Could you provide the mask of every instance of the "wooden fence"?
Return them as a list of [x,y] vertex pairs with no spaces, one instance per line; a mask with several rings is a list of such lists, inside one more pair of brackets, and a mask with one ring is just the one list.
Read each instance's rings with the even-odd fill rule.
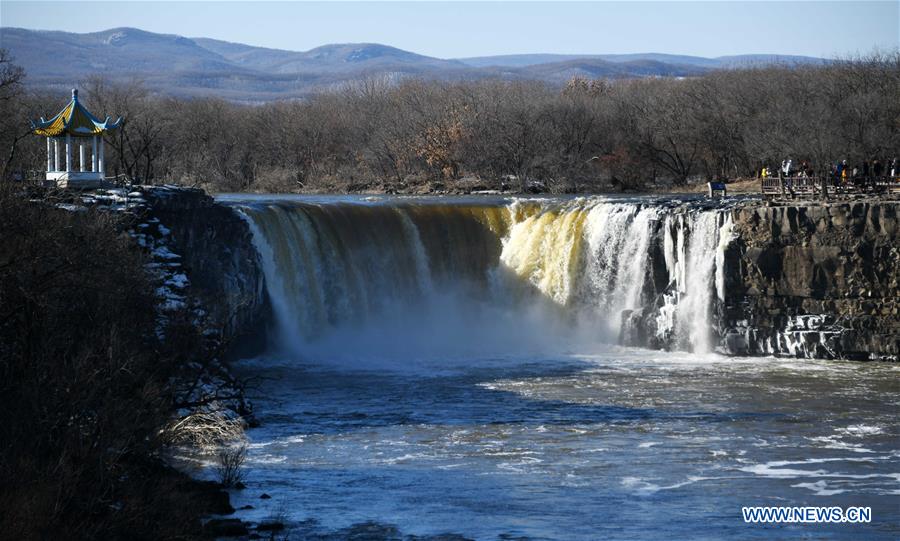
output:
[[871,177],[849,182],[841,182],[835,183],[832,177],[775,177],[761,179],[760,184],[761,194],[767,198],[827,199],[830,197],[857,194],[873,194],[877,195],[900,194],[900,178],[880,177]]

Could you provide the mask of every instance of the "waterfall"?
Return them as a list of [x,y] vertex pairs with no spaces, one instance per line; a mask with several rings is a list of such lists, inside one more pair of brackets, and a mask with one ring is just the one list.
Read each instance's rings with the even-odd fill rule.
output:
[[679,262],[683,262],[684,272],[679,274],[680,281],[676,281],[676,290],[681,295],[676,307],[676,331],[680,347],[685,348],[691,347],[697,351],[706,352],[711,350],[711,314],[714,290],[713,278],[716,265],[716,253],[718,245],[718,214],[708,212],[689,216],[683,215],[679,216],[679,232],[682,237],[690,236],[688,247],[682,246],[682,252],[678,254]]
[[709,352],[719,343],[715,323],[716,306],[724,300],[725,252],[732,238],[730,213],[685,202],[624,201],[593,197],[572,199],[454,200],[309,201],[293,199],[233,203],[250,225],[262,264],[275,317],[277,346],[304,353],[326,342],[337,349],[413,347],[409,341],[425,346],[475,352],[490,346],[498,353],[516,347],[533,347],[588,337],[599,342]]
[[[597,204],[591,210],[586,234],[588,241],[587,260],[584,272],[584,296],[598,315],[617,315],[626,310],[635,310],[643,306],[645,300],[648,263],[650,259],[649,250],[655,231],[655,226],[659,216],[659,208],[616,204]],[[621,317],[600,317],[606,328],[606,338],[611,339],[620,335]]]

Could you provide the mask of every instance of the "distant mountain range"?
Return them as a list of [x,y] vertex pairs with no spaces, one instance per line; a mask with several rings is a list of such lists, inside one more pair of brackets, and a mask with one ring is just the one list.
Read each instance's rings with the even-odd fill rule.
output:
[[125,28],[82,34],[57,31],[41,31],[6,27],[0,29],[0,47],[8,49],[17,63],[26,69],[28,84],[63,90],[76,85],[90,75],[101,74],[115,80],[140,79],[155,92],[179,96],[201,96],[214,95],[233,100],[258,101],[301,97],[350,82],[375,77],[396,80],[411,78],[453,81],[498,78],[508,80],[538,80],[560,85],[574,76],[611,79],[654,76],[685,77],[700,75],[710,70],[780,62],[797,64],[822,63],[824,59],[798,56],[750,55],[709,58],[651,53],[619,55],[570,55],[540,54],[493,56],[458,59],[442,59],[425,56],[379,44],[342,44],[326,45],[304,52],[271,49],[205,38],[192,38]]
[[677,55],[658,53],[635,53],[633,54],[578,55],[550,54],[525,54],[477,57],[458,59],[463,63],[475,67],[503,66],[508,67],[526,67],[541,64],[569,62],[575,60],[601,60],[614,63],[625,64],[642,61],[650,61],[673,65],[690,66],[711,69],[732,68],[759,65],[784,64],[821,64],[827,60],[821,58],[795,55],[751,54],[710,58],[684,55]]

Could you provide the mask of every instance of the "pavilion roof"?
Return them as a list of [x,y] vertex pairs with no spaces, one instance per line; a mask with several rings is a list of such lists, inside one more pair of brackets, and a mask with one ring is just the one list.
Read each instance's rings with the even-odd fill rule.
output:
[[37,135],[52,137],[68,134],[75,136],[84,136],[97,135],[112,131],[118,128],[122,121],[121,117],[112,123],[108,115],[105,120],[101,121],[87,110],[79,101],[77,90],[72,89],[72,99],[60,113],[48,120],[42,118],[38,121],[31,121],[33,132]]

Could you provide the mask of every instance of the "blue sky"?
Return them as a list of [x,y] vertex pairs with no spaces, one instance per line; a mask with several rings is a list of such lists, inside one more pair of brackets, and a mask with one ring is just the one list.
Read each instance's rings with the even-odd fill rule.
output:
[[857,1],[827,2],[720,1],[694,2],[673,1],[585,2],[239,2],[210,1],[204,2],[53,2],[0,0],[0,25],[5,26],[85,32],[125,26],[192,37],[206,37],[289,50],[305,50],[328,43],[377,42],[428,55],[446,58],[517,53],[608,53],[657,52],[711,56],[748,53],[766,53],[829,56],[870,52],[873,48],[894,49],[900,46],[900,1]]

